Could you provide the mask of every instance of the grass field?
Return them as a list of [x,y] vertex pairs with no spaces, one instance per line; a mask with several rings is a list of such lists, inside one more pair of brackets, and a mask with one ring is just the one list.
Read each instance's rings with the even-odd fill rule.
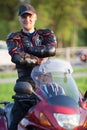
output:
[[[6,71],[8,72],[0,72],[0,78],[8,78],[17,77],[17,71],[10,72]],[[74,71],[74,73],[82,73],[87,72],[87,68],[75,68]]]
[[0,84],[0,101],[13,101],[12,98],[11,98],[14,93],[13,89],[14,85],[14,83],[2,83],[4,84]]
[[[4,84],[0,84],[0,101],[13,101],[13,99],[11,98],[14,93],[13,88],[15,83],[2,83]],[[76,78],[75,79],[76,82],[78,87],[83,94],[84,94],[87,89],[87,75],[86,77],[82,77]],[[17,77],[17,73],[14,71],[15,72],[7,73],[0,73],[0,78],[6,78],[9,77],[7,78]],[[82,68],[83,69],[77,69],[76,68],[75,73],[79,73],[80,71],[80,73],[85,72],[87,72],[87,67],[86,69]]]
[[[83,94],[84,94],[84,93],[87,89],[87,76],[81,76],[83,77],[79,77],[75,78],[76,84],[77,82],[78,87]],[[74,70],[74,74],[77,73],[80,75],[84,73],[87,73],[87,68],[75,68]]]
[[75,78],[75,80],[77,84],[78,87],[83,94],[84,94],[87,89],[87,77],[82,77],[80,78]]

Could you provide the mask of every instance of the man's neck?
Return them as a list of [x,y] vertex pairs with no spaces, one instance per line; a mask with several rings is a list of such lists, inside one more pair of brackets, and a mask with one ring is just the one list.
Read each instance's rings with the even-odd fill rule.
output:
[[26,33],[33,33],[35,30],[36,29],[28,30],[23,29],[23,32]]

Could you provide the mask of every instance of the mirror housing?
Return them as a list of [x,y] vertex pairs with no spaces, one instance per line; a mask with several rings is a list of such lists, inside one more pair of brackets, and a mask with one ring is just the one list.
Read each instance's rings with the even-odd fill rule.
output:
[[84,95],[84,99],[85,97],[87,100],[87,89]]
[[15,91],[17,95],[27,95],[34,94],[37,98],[37,99],[41,101],[42,99],[42,97],[36,93],[33,89],[32,85],[28,82],[17,82],[14,88],[14,92]]
[[87,110],[87,91],[86,91],[83,98],[80,102],[80,106],[84,109]]
[[15,93],[19,95],[26,94],[32,94],[33,93],[33,89],[32,85],[28,82],[23,82],[19,81],[21,82],[17,82],[14,88],[14,91],[17,92]]

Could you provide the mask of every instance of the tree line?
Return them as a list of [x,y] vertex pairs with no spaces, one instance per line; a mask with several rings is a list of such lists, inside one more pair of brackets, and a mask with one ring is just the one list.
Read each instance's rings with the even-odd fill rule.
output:
[[58,44],[58,46],[63,47],[72,46],[87,46],[87,36],[86,38],[87,32],[87,0],[52,0],[54,1],[48,0],[4,0],[6,1],[0,0],[0,40],[6,40],[7,35],[11,32],[13,32],[17,31],[21,29],[18,19],[18,9],[21,4],[25,2],[27,2],[34,6],[37,12],[38,19],[37,20],[36,24],[36,28],[48,28],[54,31],[55,34],[57,38]]

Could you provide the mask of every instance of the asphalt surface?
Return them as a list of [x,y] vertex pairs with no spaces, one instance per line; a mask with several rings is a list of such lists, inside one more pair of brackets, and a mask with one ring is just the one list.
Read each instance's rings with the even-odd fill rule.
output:
[[[1,79],[0,77],[0,84],[5,83],[15,83],[17,78],[11,78]],[[86,77],[87,76],[87,72],[83,72],[85,73],[73,73],[72,75],[74,78],[79,77]]]
[[[77,61],[73,61],[71,64],[73,68],[73,71],[75,67],[76,68],[85,68],[86,67],[87,69],[87,61],[86,63],[79,61],[75,62]],[[0,84],[5,83],[10,83],[14,82],[15,84],[17,77],[14,78],[10,78],[2,79],[4,78],[1,79],[0,77]],[[75,78],[76,77],[86,77],[87,76],[87,72],[79,73],[75,73],[73,72],[72,76]]]

